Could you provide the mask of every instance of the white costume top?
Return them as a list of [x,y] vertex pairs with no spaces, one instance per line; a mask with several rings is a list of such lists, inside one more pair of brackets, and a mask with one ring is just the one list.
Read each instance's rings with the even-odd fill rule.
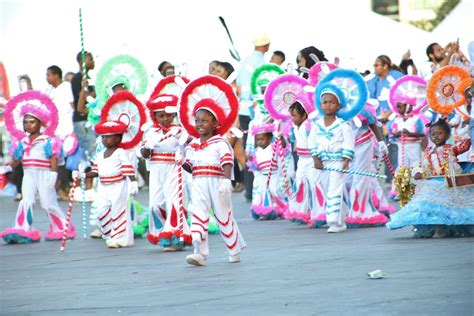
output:
[[53,155],[52,150],[52,139],[45,135],[41,135],[31,142],[28,136],[24,137],[21,141],[18,142],[17,147],[14,154],[16,161],[21,159],[23,168],[45,169],[50,170],[51,166],[50,160]]
[[[405,121],[402,116],[398,115],[389,123],[389,131],[392,133],[396,133],[400,132],[405,129],[412,133],[425,133],[425,127],[420,115],[414,114],[409,116]],[[407,143],[416,143],[421,142],[421,137],[409,137],[407,136],[402,140]],[[401,142],[403,137],[399,137],[396,142]]]
[[311,156],[309,149],[308,142],[308,138],[310,134],[311,128],[311,121],[309,120],[305,120],[299,127],[295,125],[293,131],[295,139],[295,143],[296,149],[298,156],[303,157],[307,157]]
[[330,126],[326,127],[324,125],[324,118],[322,118],[313,123],[308,141],[308,144],[311,156],[317,156],[321,161],[330,160],[340,160],[344,158],[352,159],[354,156],[354,151],[355,141],[352,129],[349,123],[339,118],[337,118]]
[[63,138],[73,132],[73,120],[72,120],[74,109],[72,105],[74,101],[72,92],[71,85],[68,81],[63,81],[59,86],[55,88],[51,86],[48,90],[47,93],[53,101],[57,108],[59,117],[58,124],[55,134]]
[[110,157],[106,158],[104,156],[106,149],[97,154],[97,158],[93,166],[92,171],[98,174],[101,184],[111,184],[121,182],[127,176],[134,176],[135,172],[133,167],[128,157],[127,152],[123,149],[117,148]]
[[158,143],[153,149],[149,160],[152,165],[160,163],[175,163],[175,155],[176,151],[180,150],[181,146],[179,144],[179,137],[182,131],[181,127],[177,125],[173,125],[168,129],[164,129],[160,127],[156,127],[152,128],[145,133],[142,143],[142,148],[148,142],[153,142]]
[[[273,156],[272,143],[265,148],[258,147],[255,149],[254,156],[254,161],[256,169],[262,173],[263,174],[268,174],[268,173],[270,169],[272,157]],[[276,175],[275,171],[273,174]]]
[[190,143],[186,149],[186,162],[191,166],[193,177],[224,177],[224,172],[223,167],[225,164],[229,164],[233,165],[234,159],[232,148],[225,138],[219,135],[215,135],[205,142],[201,143],[200,139],[195,139]]

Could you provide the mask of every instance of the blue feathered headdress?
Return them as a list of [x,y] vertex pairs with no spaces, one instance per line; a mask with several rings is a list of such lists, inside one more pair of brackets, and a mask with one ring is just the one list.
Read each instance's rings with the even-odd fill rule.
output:
[[360,74],[355,71],[346,69],[335,69],[325,76],[318,84],[315,91],[315,103],[316,107],[321,114],[325,115],[321,108],[321,96],[325,93],[331,93],[337,96],[340,101],[341,106],[336,116],[344,120],[350,120],[360,112],[364,107],[368,98],[368,92],[365,81]]

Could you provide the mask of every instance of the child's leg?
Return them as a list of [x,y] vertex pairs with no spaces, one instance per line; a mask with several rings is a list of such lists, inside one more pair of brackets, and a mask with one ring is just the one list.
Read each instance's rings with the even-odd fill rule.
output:
[[165,175],[159,170],[160,166],[158,165],[151,165],[150,169],[149,186],[149,228],[148,239],[151,243],[156,244],[158,243],[158,236],[162,230],[165,223],[166,214],[165,205],[164,195],[163,191],[164,185],[163,179]]
[[194,246],[198,248],[195,251],[204,256],[209,256],[208,241],[208,227],[211,204],[210,198],[208,194],[209,186],[207,182],[210,179],[202,177],[203,178],[194,178],[191,193],[191,202],[190,209],[193,211],[190,228]]
[[112,242],[113,243],[120,247],[125,247],[133,245],[134,241],[132,224],[130,214],[128,207],[128,198],[129,198],[127,181],[122,181],[122,182],[110,185],[111,189],[110,190],[111,202],[112,202],[110,215],[111,219],[111,226],[110,239],[106,242],[110,247]]
[[[50,171],[39,171],[39,176],[41,185],[38,186],[38,190],[41,207],[44,209],[48,216],[49,222],[49,230],[44,239],[51,240],[61,240],[66,224],[66,218],[59,206],[57,200],[56,192],[54,188],[49,187],[46,184],[46,180],[49,175]],[[68,231],[67,236],[69,238],[74,238],[76,234],[74,226],[71,221]]]
[[97,191],[97,196],[95,202],[98,221],[98,225],[103,235],[109,240],[112,227],[111,210],[111,204],[110,200],[111,194],[110,196],[109,186],[105,186],[99,183]]
[[405,159],[407,166],[411,167],[415,166],[415,164],[419,162],[421,158],[421,147],[420,143],[408,143],[410,144],[405,144],[405,154],[406,158]]
[[37,176],[38,170],[30,169],[25,169],[22,184],[22,191],[23,197],[18,207],[13,228],[8,228],[0,233],[0,237],[3,237],[7,243],[28,243],[38,241],[41,239],[41,232],[32,228],[33,218],[33,212],[36,192],[38,187]]
[[220,228],[220,231],[226,245],[229,255],[233,256],[239,254],[245,243],[240,233],[236,222],[233,216],[232,209],[231,193],[229,192],[221,194],[217,191],[223,179],[213,178],[209,180],[212,184],[210,193],[211,203],[215,216]]
[[[342,226],[344,222],[345,213],[344,215],[343,204],[343,199],[344,181],[345,177],[343,173],[329,171],[328,180],[328,184],[326,196],[326,214],[327,222],[329,226]],[[325,160],[324,164],[332,167],[339,168],[341,167],[341,161],[334,161],[326,162]]]

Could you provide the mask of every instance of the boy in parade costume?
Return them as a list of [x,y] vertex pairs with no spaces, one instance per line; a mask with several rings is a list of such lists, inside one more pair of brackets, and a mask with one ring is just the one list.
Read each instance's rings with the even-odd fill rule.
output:
[[179,112],[181,123],[190,135],[196,137],[187,147],[183,168],[193,175],[191,195],[191,203],[188,208],[193,213],[191,223],[191,233],[193,241],[194,254],[186,256],[187,263],[198,266],[204,265],[209,254],[208,237],[208,225],[211,207],[217,221],[229,255],[229,263],[240,262],[240,252],[246,245],[233,216],[231,196],[232,186],[233,152],[231,147],[223,136],[230,128],[237,117],[238,102],[231,86],[221,79],[213,76],[204,76],[189,83],[184,90],[180,101]]
[[[119,121],[103,121],[95,126],[96,133],[102,136],[102,142],[105,148],[103,151],[98,154],[91,171],[86,173],[79,171],[74,172],[74,178],[91,178],[98,177],[99,181],[97,193],[97,206],[99,225],[102,235],[105,237],[108,248],[115,248],[132,246],[134,242],[132,224],[128,204],[129,194],[134,195],[138,194],[138,184],[135,178],[135,171],[131,163],[125,150],[119,147],[122,140],[123,135],[127,130],[127,125]],[[126,178],[130,178],[130,189],[129,184]]]
[[[184,246],[192,243],[187,221],[183,223],[184,236],[177,236],[180,216],[185,214],[179,214],[180,210],[178,204],[180,185],[178,181],[178,166],[175,160],[175,155],[182,155],[182,148],[179,143],[179,138],[182,133],[182,129],[179,125],[173,124],[176,114],[176,108],[178,101],[178,96],[163,94],[146,102],[155,126],[145,133],[141,146],[141,154],[149,163],[150,177],[149,192],[149,225],[148,240],[154,244],[160,243],[165,251],[172,251],[181,250]],[[179,238],[184,237],[182,242]]]
[[[53,103],[47,96],[35,91],[21,94],[10,100],[5,109],[5,119],[6,127],[13,136],[21,140],[17,141],[12,148],[13,163],[9,165],[0,167],[0,174],[4,174],[21,165],[23,166],[24,172],[22,184],[22,191],[23,197],[18,207],[14,227],[4,230],[0,235],[8,243],[27,243],[36,242],[41,239],[41,232],[32,227],[36,193],[38,192],[41,206],[48,215],[49,223],[49,232],[45,235],[45,240],[58,240],[62,238],[65,225],[65,217],[58,204],[55,188],[57,177],[57,159],[60,153],[61,147],[60,141],[52,136],[57,126],[58,113]],[[22,118],[23,131],[19,131],[15,126],[14,117],[15,113],[19,113],[19,118]],[[72,223],[67,233],[67,238],[75,238],[76,232]]]
[[[316,169],[328,168],[342,170],[349,170],[349,162],[353,159],[355,142],[353,131],[348,121],[360,112],[367,100],[367,89],[361,76],[352,70],[337,69],[332,71],[321,80],[316,87],[315,96],[316,109],[324,116],[314,122],[309,137],[308,146]],[[348,211],[347,201],[344,197],[345,187],[345,174],[338,171],[324,170],[322,187],[325,194],[325,206],[326,220],[329,227],[327,233],[338,233],[346,230],[345,218]]]

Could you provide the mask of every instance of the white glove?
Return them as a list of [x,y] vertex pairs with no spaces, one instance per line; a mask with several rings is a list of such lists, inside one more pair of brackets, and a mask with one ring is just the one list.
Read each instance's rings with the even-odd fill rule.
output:
[[12,171],[12,167],[9,165],[5,165],[7,166],[0,166],[0,174],[5,174]]
[[48,188],[54,188],[55,186],[58,174],[57,172],[53,171],[51,171],[48,176],[46,181],[48,182],[46,184]]
[[72,173],[72,178],[75,179],[79,178],[80,179],[84,179],[86,176],[87,175],[83,172],[79,170],[73,170]]
[[379,151],[383,154],[381,155],[387,155],[388,153],[388,149],[387,145],[384,141],[379,141],[378,143],[379,147]]
[[232,184],[230,179],[224,179],[218,189],[218,192],[222,195],[226,193],[228,193],[232,192]]
[[138,186],[138,182],[136,181],[131,181],[130,186],[130,194],[133,195],[133,196],[138,194],[139,190]]

